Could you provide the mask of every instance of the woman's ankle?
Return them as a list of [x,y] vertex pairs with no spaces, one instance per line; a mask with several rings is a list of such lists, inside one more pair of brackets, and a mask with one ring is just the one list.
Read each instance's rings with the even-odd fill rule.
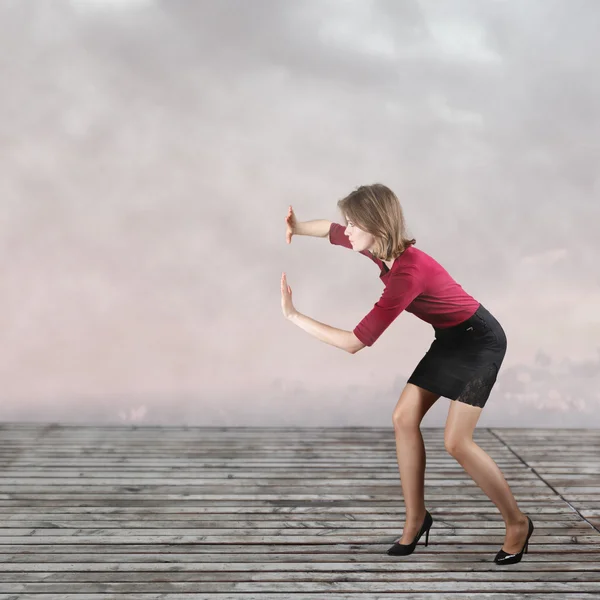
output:
[[426,516],[426,509],[423,509],[422,512],[406,514],[405,523],[410,525],[411,524],[422,525],[423,522]]
[[505,521],[505,525],[508,527],[512,527],[521,525],[525,523],[528,523],[528,519],[526,515],[522,512],[518,514]]

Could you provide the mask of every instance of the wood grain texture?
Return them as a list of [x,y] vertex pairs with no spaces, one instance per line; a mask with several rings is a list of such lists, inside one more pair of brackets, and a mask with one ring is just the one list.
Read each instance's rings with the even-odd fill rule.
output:
[[600,429],[475,429],[474,439],[500,466],[522,510],[530,516],[536,528],[521,564],[499,567],[493,561],[506,533],[499,511],[444,447],[443,428],[422,428],[427,454],[425,502],[434,519],[427,548],[423,538],[409,557],[389,557],[385,551],[402,533],[404,506],[392,428],[262,428],[126,426],[86,426],[62,424],[3,423],[0,427],[0,600],[191,599],[376,599],[406,597],[413,599],[465,598],[590,599],[600,597]]

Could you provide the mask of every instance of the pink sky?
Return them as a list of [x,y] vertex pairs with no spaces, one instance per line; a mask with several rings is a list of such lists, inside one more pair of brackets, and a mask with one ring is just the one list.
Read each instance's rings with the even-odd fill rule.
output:
[[[287,246],[283,219],[291,203],[300,219],[342,221],[335,202],[360,184],[383,182],[398,193],[417,246],[430,254],[501,321],[509,339],[506,358],[481,425],[600,427],[600,295],[598,221],[599,84],[589,76],[600,43],[588,15],[538,1],[516,9],[499,2],[450,14],[434,3],[393,5],[378,4],[367,14],[362,3],[277,3],[232,11],[227,4],[136,2],[109,5],[58,2],[0,5],[0,51],[11,60],[0,62],[2,159],[0,163],[2,266],[0,301],[2,320],[0,417],[3,421],[120,422],[214,425],[278,424],[317,425],[386,425],[407,377],[432,341],[434,329],[407,313],[401,314],[374,346],[352,356],[319,341],[282,318],[278,278],[286,271],[298,311],[335,327],[351,331],[377,300],[383,287],[373,262],[321,239],[296,238]],[[429,426],[442,426],[450,403],[442,397],[426,419]],[[576,36],[558,35],[567,19]]]

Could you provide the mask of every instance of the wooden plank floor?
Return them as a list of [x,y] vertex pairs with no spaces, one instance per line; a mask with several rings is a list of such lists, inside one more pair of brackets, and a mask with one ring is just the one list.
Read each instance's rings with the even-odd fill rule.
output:
[[499,464],[523,511],[530,515],[536,528],[520,564],[501,567],[492,562],[504,539],[504,525],[498,510],[444,448],[442,428],[423,428],[427,457],[425,497],[434,521],[427,548],[422,539],[409,557],[388,557],[386,550],[400,535],[405,513],[392,428],[235,428],[104,426],[9,423],[0,424],[0,599],[218,599],[372,599],[509,598],[600,598],[600,429],[476,429],[474,439]]

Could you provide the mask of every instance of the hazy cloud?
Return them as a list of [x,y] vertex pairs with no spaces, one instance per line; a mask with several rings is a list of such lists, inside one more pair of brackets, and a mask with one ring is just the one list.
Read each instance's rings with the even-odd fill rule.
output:
[[[552,425],[597,426],[600,281],[599,254],[600,83],[593,75],[600,50],[600,5],[594,0],[554,1],[285,1],[87,0],[0,0],[0,208],[2,349],[2,418],[228,424],[294,422],[298,424],[387,423],[407,377],[431,342],[433,329],[403,313],[373,347],[353,356],[322,343],[285,321],[280,310],[279,277],[286,270],[298,310],[331,326],[352,330],[377,300],[383,288],[372,262],[322,240],[299,238],[286,245],[283,219],[290,203],[301,220],[340,220],[335,201],[360,184],[381,181],[397,191],[418,246],[435,258],[503,323],[509,342],[505,363],[486,409],[486,424]],[[449,403],[441,400],[427,419],[441,425]]]

